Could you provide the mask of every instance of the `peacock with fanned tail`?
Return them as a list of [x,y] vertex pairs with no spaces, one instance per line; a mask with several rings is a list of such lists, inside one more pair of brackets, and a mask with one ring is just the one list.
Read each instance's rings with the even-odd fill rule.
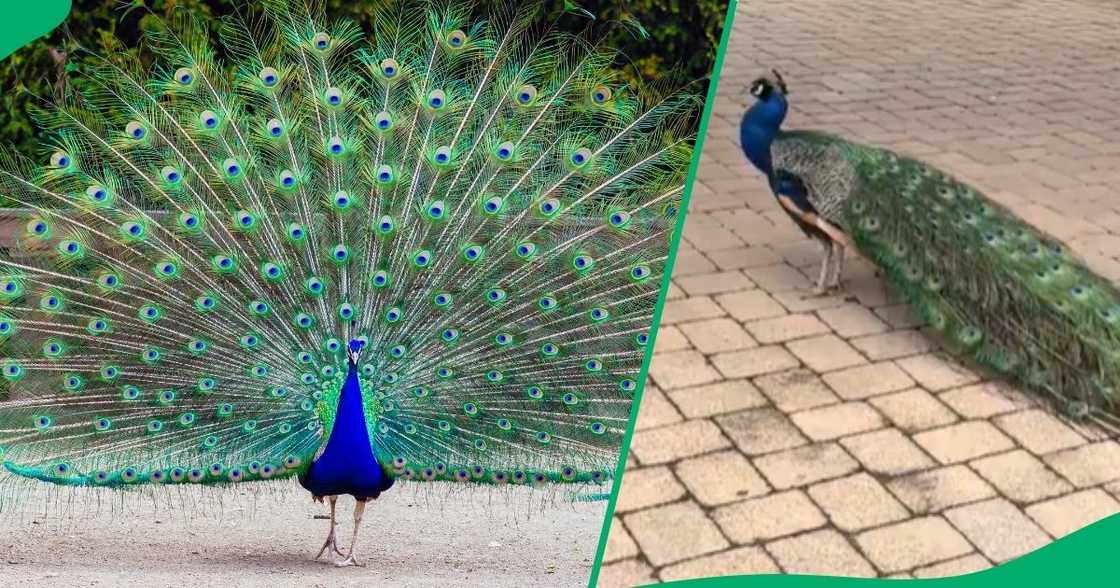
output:
[[749,88],[756,101],[741,119],[741,145],[749,161],[765,174],[773,193],[790,217],[825,250],[815,293],[824,294],[839,285],[845,248],[851,244],[876,265],[954,352],[1035,393],[1069,418],[1092,421],[1112,431],[1120,430],[1120,409],[1117,405],[1120,382],[1120,293],[1108,280],[1093,273],[1057,239],[1032,226],[970,186],[926,164],[883,149],[856,144],[824,132],[780,129],[789,108],[787,86],[776,70],[772,78],[758,78]]
[[353,546],[366,504],[399,480],[494,485],[605,484],[617,465],[691,153],[698,98],[686,92],[663,93],[621,80],[618,55],[591,38],[542,23],[540,5],[525,2],[482,19],[463,3],[399,2],[375,11],[369,39],[353,21],[327,23],[321,10],[298,1],[271,0],[257,17],[228,17],[219,31],[226,58],[213,47],[204,24],[177,13],[144,32],[157,63],[151,67],[125,52],[83,58],[65,100],[43,104],[36,117],[49,142],[38,164],[9,155],[0,174],[0,193],[17,205],[22,227],[15,246],[0,261],[0,459],[8,473],[56,484],[121,489],[183,484],[221,485],[292,478],[331,508],[331,529],[319,555],[335,551],[335,498],[346,493],[358,499],[351,548],[339,565],[358,564]]

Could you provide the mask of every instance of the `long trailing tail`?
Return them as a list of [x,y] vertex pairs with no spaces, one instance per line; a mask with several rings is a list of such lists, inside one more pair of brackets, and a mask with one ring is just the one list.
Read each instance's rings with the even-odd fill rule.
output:
[[924,163],[888,151],[846,144],[841,148],[851,165],[851,191],[841,216],[859,250],[881,268],[931,327],[943,334],[950,349],[976,361],[1026,389],[1040,394],[1062,413],[1077,419],[1088,419],[1113,431],[1120,430],[1117,390],[1120,380],[1120,293],[1108,280],[1093,273],[1057,239],[1019,219],[1014,213],[969,186]]

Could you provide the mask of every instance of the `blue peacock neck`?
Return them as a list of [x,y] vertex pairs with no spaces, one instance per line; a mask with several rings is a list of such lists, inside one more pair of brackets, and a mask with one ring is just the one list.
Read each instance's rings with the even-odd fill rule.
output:
[[776,90],[772,90],[764,97],[759,99],[743,116],[740,127],[740,144],[748,160],[757,168],[769,177],[773,172],[770,149],[771,144],[779,132],[788,111],[788,104],[785,96]]

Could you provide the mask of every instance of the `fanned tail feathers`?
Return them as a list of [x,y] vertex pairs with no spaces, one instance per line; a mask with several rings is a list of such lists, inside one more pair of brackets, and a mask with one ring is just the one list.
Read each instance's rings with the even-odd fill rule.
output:
[[21,207],[19,243],[0,262],[0,335],[4,389],[0,391],[0,460],[10,472],[59,484],[117,486],[145,483],[220,483],[287,477],[303,471],[327,437],[346,370],[345,346],[353,338],[368,342],[360,367],[368,427],[377,457],[390,475],[406,479],[504,483],[599,482],[613,472],[631,404],[692,146],[697,98],[680,92],[663,96],[618,82],[615,55],[585,38],[540,26],[534,5],[482,20],[456,5],[401,2],[376,12],[369,40],[353,22],[330,23],[304,3],[273,0],[262,17],[227,18],[220,35],[228,61],[211,47],[203,25],[184,14],[145,33],[158,62],[150,70],[126,54],[99,57],[79,73],[80,96],[43,107],[38,120],[52,140],[40,166],[13,158],[0,174],[0,191]]

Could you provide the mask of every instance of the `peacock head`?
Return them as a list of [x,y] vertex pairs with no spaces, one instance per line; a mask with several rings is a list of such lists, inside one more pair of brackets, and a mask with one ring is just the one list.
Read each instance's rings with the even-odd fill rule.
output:
[[350,362],[356,365],[361,352],[365,345],[365,341],[362,339],[354,339],[349,342],[348,349],[348,355]]
[[772,69],[773,80],[767,77],[761,77],[755,80],[749,87],[749,93],[757,99],[761,101],[768,101],[776,96],[775,92],[782,97],[789,94],[788,88],[781,75],[776,69]]

